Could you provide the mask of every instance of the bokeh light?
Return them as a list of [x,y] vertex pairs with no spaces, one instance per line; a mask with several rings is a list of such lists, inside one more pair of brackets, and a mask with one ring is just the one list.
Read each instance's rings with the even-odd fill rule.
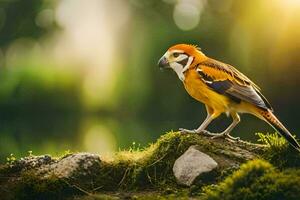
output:
[[117,150],[116,141],[116,140],[110,130],[103,125],[99,124],[98,125],[87,128],[83,141],[84,141],[84,146],[87,151],[100,154],[106,156],[111,154]]
[[175,23],[180,29],[185,30],[185,31],[194,29],[199,24],[201,13],[202,15],[202,10],[204,9],[206,2],[205,0],[179,0],[174,7],[174,11],[173,16]]

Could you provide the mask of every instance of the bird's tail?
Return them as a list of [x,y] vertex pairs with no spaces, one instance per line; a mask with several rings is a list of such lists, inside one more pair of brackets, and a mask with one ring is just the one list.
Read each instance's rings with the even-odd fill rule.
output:
[[289,131],[285,127],[270,110],[264,110],[260,109],[258,111],[260,119],[261,118],[269,124],[285,138],[293,147],[299,151],[300,151],[300,146],[299,144]]

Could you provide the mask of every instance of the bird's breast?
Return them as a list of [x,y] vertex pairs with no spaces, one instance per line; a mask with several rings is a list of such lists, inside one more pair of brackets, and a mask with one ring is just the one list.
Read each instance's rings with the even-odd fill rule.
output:
[[189,95],[201,102],[206,103],[209,98],[208,94],[207,93],[207,86],[199,79],[200,78],[192,75],[194,74],[190,73],[186,73],[185,75],[184,86]]
[[188,70],[185,74],[185,78],[183,82],[186,90],[190,96],[191,96],[198,101],[199,101],[215,109],[221,110],[225,112],[227,110],[230,103],[227,97],[223,95],[221,95],[212,90],[201,80],[197,71],[193,70]]

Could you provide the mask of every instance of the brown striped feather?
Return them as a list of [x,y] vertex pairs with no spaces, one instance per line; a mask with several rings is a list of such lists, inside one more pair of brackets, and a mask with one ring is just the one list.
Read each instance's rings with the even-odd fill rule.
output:
[[242,73],[232,66],[210,58],[206,60],[205,61],[198,64],[199,66],[203,71],[205,73],[210,76],[211,76],[217,80],[228,80],[233,81],[242,86],[246,86],[252,85],[255,89],[259,90],[261,89],[246,76]]
[[[196,65],[196,69],[201,70],[200,77],[202,73],[202,78],[207,78],[211,81],[206,81],[206,84],[217,92],[221,94],[227,94],[228,96],[232,96],[241,100],[249,102],[255,105],[264,109],[268,109],[273,110],[270,104],[264,96],[260,93],[260,88],[247,77],[232,66],[210,58],[206,60],[197,64]],[[226,84],[226,87],[223,85]]]

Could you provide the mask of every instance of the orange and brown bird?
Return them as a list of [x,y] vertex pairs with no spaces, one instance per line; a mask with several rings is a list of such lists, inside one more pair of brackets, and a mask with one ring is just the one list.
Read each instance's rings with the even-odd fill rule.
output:
[[[197,46],[184,44],[178,44],[169,48],[159,61],[158,64],[160,68],[170,68],[174,70],[183,83],[188,94],[198,101],[205,104],[207,112],[207,116],[203,123],[195,130],[180,129],[181,132],[186,133],[202,133],[212,135],[213,138],[222,137],[232,140],[236,140],[237,138],[230,136],[230,133],[233,129],[240,121],[239,113],[249,113],[267,122],[276,130],[296,149],[300,150],[300,146],[293,136],[291,134],[277,118],[273,113],[273,110],[270,104],[262,94],[259,87],[247,77],[232,66],[208,57]],[[205,130],[210,123],[223,113],[225,113],[232,116],[233,121],[222,133],[210,133]]]

